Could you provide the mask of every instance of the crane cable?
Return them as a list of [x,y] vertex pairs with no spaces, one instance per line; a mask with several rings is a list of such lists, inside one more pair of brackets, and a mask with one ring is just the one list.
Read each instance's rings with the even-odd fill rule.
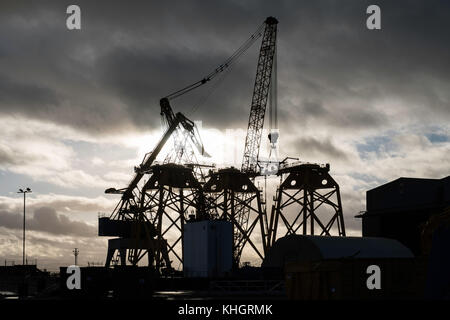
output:
[[203,106],[210,97],[218,88],[224,81],[227,76],[228,74],[229,76],[231,69],[232,71],[233,66],[229,66],[231,67],[224,73],[222,73],[212,85],[209,91],[204,95],[198,99],[196,103],[192,106],[191,110],[188,114],[191,118],[197,111],[201,106]]
[[269,126],[270,131],[278,129],[277,108],[277,50],[275,47],[275,52],[273,62],[273,69],[271,77],[270,88],[269,95],[270,93],[269,104]]
[[[172,100],[181,96],[205,84],[221,73],[226,70],[229,71],[231,70],[233,65],[262,35],[265,27],[265,21],[257,29],[231,56],[220,65],[211,72],[204,78],[194,83],[174,92],[164,97],[168,100]],[[192,106],[190,114],[192,114],[196,112],[200,106],[202,106],[222,82],[225,78],[225,76],[230,73],[228,72],[222,74],[222,77],[219,77],[219,80],[204,97],[203,99],[199,99],[196,105]],[[194,123],[195,130],[196,129],[198,135],[198,128],[197,129]],[[162,120],[165,122],[165,119]]]
[[[244,42],[244,44],[240,46],[230,58],[228,58],[226,62],[221,65],[222,66],[226,65],[228,69],[226,72],[222,73],[218,76],[218,80],[213,84],[211,88],[203,97],[199,98],[195,104],[192,107],[191,111],[189,112],[189,116],[194,115],[199,108],[204,105],[209,98],[215,91],[224,81],[226,77],[230,74],[233,68],[233,64],[246,52],[263,33],[263,28],[265,24],[264,23],[258,27],[257,31],[253,33],[251,37]],[[216,70],[220,68],[219,66]],[[224,69],[220,70],[223,71]]]
[[[277,60],[277,46],[275,49],[273,60],[273,68],[272,72],[269,92],[270,96],[269,101],[269,141],[270,145],[269,152],[269,161],[273,157],[277,158],[277,151],[276,151],[279,135],[278,128],[277,105]],[[273,150],[276,153],[272,154]]]
[[265,22],[258,27],[258,29],[224,62],[202,79],[194,83],[172,93],[166,96],[167,100],[172,100],[193,90],[203,85],[234,64],[253,44],[257,39],[262,36],[265,24]]

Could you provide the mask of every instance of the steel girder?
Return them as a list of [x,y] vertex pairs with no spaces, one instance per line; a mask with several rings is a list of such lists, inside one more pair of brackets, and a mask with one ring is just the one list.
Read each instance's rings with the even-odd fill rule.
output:
[[[233,262],[235,267],[239,265],[240,260],[243,250],[248,244],[262,260],[267,250],[266,238],[267,240],[267,217],[262,209],[261,194],[247,175],[234,168],[220,170],[212,174],[203,187],[206,208],[212,218],[217,219],[221,219],[232,222],[233,226]],[[256,244],[257,239],[254,234],[256,228],[261,234],[261,245]]]
[[338,236],[345,236],[345,228],[339,186],[335,180],[329,174],[329,165],[323,166],[316,164],[304,164],[280,170],[281,177],[287,175],[277,190],[270,220],[268,233],[269,235],[269,246],[273,245],[277,238],[278,226],[281,225],[287,229],[282,236],[300,233],[304,235],[310,234],[311,235],[317,234],[326,236],[330,236],[334,226]]
[[[199,217],[204,217],[204,209],[200,184],[194,176],[192,169],[184,166],[172,164],[153,165],[146,174],[150,176],[140,190],[135,190],[135,197],[122,201],[117,207],[113,216],[116,220],[131,221],[130,238],[123,238],[120,245],[118,240],[110,245],[118,248],[121,263],[126,259],[122,256],[128,252],[128,260],[132,265],[136,265],[147,255],[149,264],[160,271],[164,268],[172,270],[172,257],[182,265],[183,261],[182,251],[183,227],[190,213],[194,213]],[[111,255],[108,250],[108,260],[114,260]]]

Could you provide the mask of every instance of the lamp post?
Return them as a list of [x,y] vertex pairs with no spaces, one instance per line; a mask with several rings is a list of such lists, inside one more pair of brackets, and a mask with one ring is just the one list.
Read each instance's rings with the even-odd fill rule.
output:
[[33,191],[29,188],[26,188],[26,190],[20,189],[19,190],[17,193],[23,193],[24,198],[23,215],[23,265],[25,265],[25,213],[26,193],[30,193]]
[[78,248],[76,248],[73,250],[75,261],[75,265],[77,265],[77,258],[79,254],[79,252]]

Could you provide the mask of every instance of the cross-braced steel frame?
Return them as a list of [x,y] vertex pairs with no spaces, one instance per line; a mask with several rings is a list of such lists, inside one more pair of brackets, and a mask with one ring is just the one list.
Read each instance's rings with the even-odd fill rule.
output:
[[[123,256],[128,250],[128,260],[132,265],[136,265],[147,255],[149,263],[159,271],[164,268],[172,270],[172,257],[182,266],[183,260],[183,227],[190,214],[195,213],[199,218],[204,214],[202,199],[201,186],[194,176],[192,169],[179,165],[166,164],[152,166],[148,172],[150,178],[142,187],[139,194],[122,203],[111,218],[131,222],[131,231],[129,237],[122,239],[122,244],[116,244],[122,265],[126,262]],[[114,239],[119,243],[121,239]]]
[[[212,174],[204,186],[203,189],[207,210],[213,218],[220,219],[232,222],[233,226],[233,262],[235,267],[239,266],[240,259],[244,248],[249,245],[262,260],[267,250],[266,238],[267,222],[267,218],[262,209],[261,196],[261,192],[254,185],[247,175],[233,168],[229,169],[224,169]],[[261,235],[261,245],[256,241],[258,240],[254,234],[258,228]]]
[[294,234],[312,235],[317,234],[324,236],[328,236],[332,235],[334,226],[338,236],[345,236],[345,228],[339,186],[336,182],[329,174],[329,165],[324,166],[316,164],[302,164],[296,166],[285,168],[279,171],[282,181],[277,191],[269,225],[269,245],[273,244],[277,238],[280,224],[286,229],[284,234],[279,237]]

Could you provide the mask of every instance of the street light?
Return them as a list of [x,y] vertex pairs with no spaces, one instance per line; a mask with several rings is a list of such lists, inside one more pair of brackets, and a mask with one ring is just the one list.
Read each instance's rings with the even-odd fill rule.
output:
[[73,251],[75,259],[75,265],[79,265],[77,263],[77,258],[79,254],[79,252],[78,248],[75,248]]
[[24,212],[23,219],[23,265],[25,265],[25,209],[26,193],[30,193],[33,191],[29,188],[26,188],[26,190],[20,189],[19,190],[17,193],[23,193],[24,199],[24,205],[23,214]]

